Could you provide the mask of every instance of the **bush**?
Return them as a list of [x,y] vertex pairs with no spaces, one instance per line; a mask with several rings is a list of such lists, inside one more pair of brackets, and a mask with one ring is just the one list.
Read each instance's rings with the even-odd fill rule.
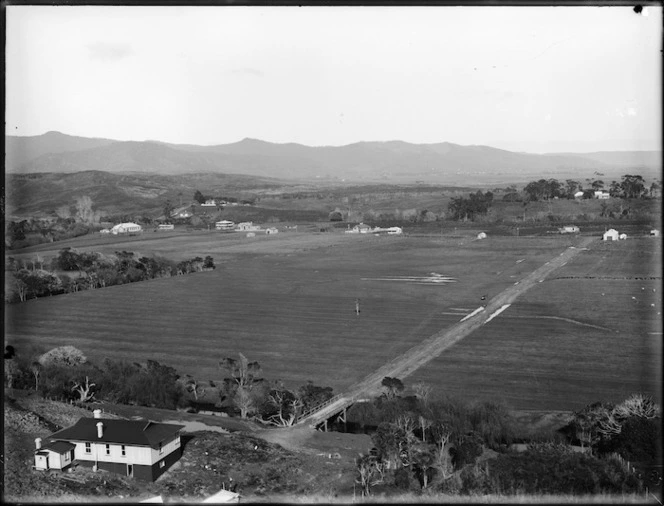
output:
[[[631,473],[627,472],[616,459],[600,459],[590,455],[561,450],[556,447],[543,447],[516,454],[503,454],[489,462],[488,468],[492,493],[504,492],[534,494],[587,494],[610,493],[628,493],[640,491],[640,481]],[[474,483],[468,480],[468,488]],[[486,483],[476,485],[484,487]]]
[[649,419],[641,417],[630,417],[622,424],[622,428],[620,433],[601,445],[600,451],[607,453],[616,452],[629,461],[642,462],[652,462],[658,459],[658,449],[661,448],[661,419]]

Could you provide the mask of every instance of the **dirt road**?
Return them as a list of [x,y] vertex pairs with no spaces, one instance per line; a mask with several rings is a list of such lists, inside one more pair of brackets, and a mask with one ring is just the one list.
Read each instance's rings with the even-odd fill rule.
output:
[[445,350],[488,322],[497,315],[497,311],[504,309],[533,286],[557,269],[563,266],[597,239],[596,237],[586,237],[579,240],[578,246],[571,246],[548,262],[488,301],[486,307],[456,324],[433,335],[386,364],[348,389],[345,393],[338,395],[319,409],[300,420],[300,424],[316,425],[349,406],[357,399],[378,395],[381,390],[381,381],[386,377],[405,378],[424,365],[441,354]]

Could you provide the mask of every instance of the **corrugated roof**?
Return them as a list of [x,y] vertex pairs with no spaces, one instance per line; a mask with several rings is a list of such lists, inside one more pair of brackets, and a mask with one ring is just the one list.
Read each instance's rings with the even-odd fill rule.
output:
[[59,454],[63,454],[75,448],[75,444],[70,443],[65,441],[54,441],[56,442],[51,442],[43,446],[41,450],[47,450],[52,451]]
[[[112,419],[82,418],[74,425],[48,436],[52,440],[85,441],[145,446],[157,448],[159,443],[174,436],[179,430],[183,429],[184,425],[169,424],[141,421],[118,420]],[[103,422],[103,434],[100,439],[97,435],[97,422]]]

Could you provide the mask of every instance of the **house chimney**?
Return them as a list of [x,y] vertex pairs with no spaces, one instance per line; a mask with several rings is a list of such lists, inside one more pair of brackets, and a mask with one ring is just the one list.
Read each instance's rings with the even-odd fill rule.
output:
[[100,419],[101,417],[101,410],[99,409],[95,409],[93,412],[93,417],[96,419]]
[[99,422],[96,424],[97,428],[97,432],[98,438],[102,438],[103,436],[103,423],[101,422]]
[[35,441],[35,445],[37,450],[41,449],[42,438],[36,438]]

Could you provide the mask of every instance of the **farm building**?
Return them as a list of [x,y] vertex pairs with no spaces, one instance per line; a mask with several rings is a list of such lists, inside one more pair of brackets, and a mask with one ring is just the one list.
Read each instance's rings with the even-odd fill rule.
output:
[[142,232],[142,228],[140,225],[133,223],[130,222],[126,223],[121,223],[113,227],[110,231],[113,234],[135,233]]
[[613,229],[608,229],[603,235],[603,241],[612,240],[614,241],[619,240],[619,234],[617,230]]
[[82,418],[74,425],[59,431],[49,436],[47,444],[42,446],[40,437],[36,439],[35,462],[35,470],[65,470],[73,465],[81,465],[153,482],[172,465],[180,459],[182,452],[180,433],[184,426],[180,425],[140,421],[101,419],[101,411],[95,409],[94,418]]
[[255,231],[260,230],[260,226],[252,224],[254,223],[252,222],[244,222],[237,224],[236,229],[238,231]]
[[574,198],[577,199],[582,199],[584,194],[584,192],[582,191],[578,191],[574,194]]
[[217,205],[216,201],[213,199],[209,199],[202,203],[201,206],[212,207],[216,207]]
[[348,230],[346,230],[346,233],[370,233],[372,230],[370,226],[363,223],[361,223]]
[[579,227],[578,226],[568,225],[569,226],[564,226],[558,229],[560,234],[573,233],[579,233],[580,231]]
[[104,228],[99,231],[100,234],[110,234],[111,232],[111,230],[107,228]]
[[619,235],[619,240],[625,240],[627,239],[627,235],[624,233],[623,233]]
[[251,238],[256,236],[255,232],[248,232],[246,235],[247,238]]
[[487,236],[487,234],[483,232],[481,232],[477,235],[477,239],[485,239]]
[[608,199],[610,198],[610,194],[601,190],[599,190],[594,192],[594,198],[599,199]]
[[388,234],[391,235],[399,235],[403,233],[403,231],[401,227],[395,227],[390,227],[386,229]]
[[216,230],[233,230],[235,226],[235,223],[231,221],[227,220],[221,220],[223,221],[216,222],[215,225]]
[[651,229],[649,235],[653,237],[659,237],[660,235],[660,233],[658,229]]
[[273,227],[269,227],[271,228],[267,228],[265,232],[267,233],[265,234],[274,234],[278,233],[278,229]]
[[158,230],[162,231],[167,230],[174,230],[174,225],[172,224],[159,224],[158,226]]

